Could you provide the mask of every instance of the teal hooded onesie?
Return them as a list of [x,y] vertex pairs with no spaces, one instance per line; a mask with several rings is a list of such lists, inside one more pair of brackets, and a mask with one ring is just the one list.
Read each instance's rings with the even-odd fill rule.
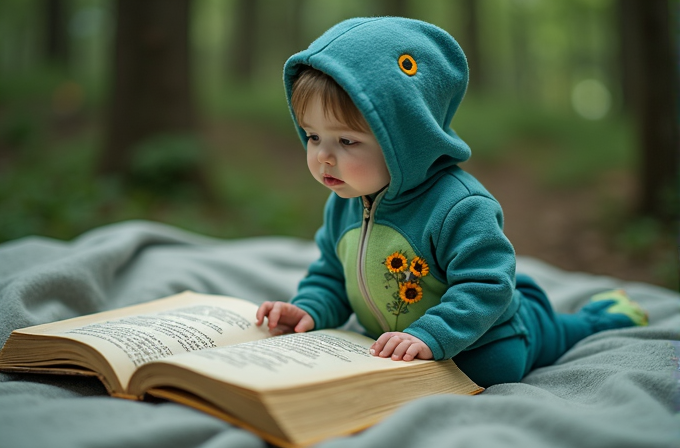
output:
[[[305,50],[290,57],[284,67],[284,84],[289,104],[293,83],[300,72],[310,66],[331,76],[346,91],[365,118],[382,149],[391,178],[389,185],[374,197],[342,198],[332,192],[325,206],[324,223],[315,238],[322,255],[310,267],[291,302],[311,315],[316,329],[341,327],[354,312],[367,333],[375,338],[389,330],[409,333],[427,344],[436,360],[454,358],[457,364],[480,385],[520,380],[531,368],[552,363],[577,341],[601,329],[632,325],[631,319],[618,313],[613,319],[599,316],[609,303],[572,315],[554,313],[544,292],[529,277],[515,274],[515,251],[503,232],[503,215],[499,203],[476,179],[458,166],[470,157],[470,147],[450,128],[450,123],[465,94],[468,80],[467,62],[459,45],[448,33],[428,23],[405,18],[381,17],[348,19],[331,28]],[[292,114],[300,137],[306,147],[307,136]]]
[[[470,157],[470,147],[448,126],[466,91],[468,76],[467,62],[459,45],[448,33],[428,23],[404,18],[354,18],[336,25],[311,44],[308,49],[292,56],[284,66],[284,82],[289,102],[294,79],[308,65],[330,75],[345,90],[366,119],[383,150],[391,178],[389,186],[378,195],[364,220],[365,207],[362,198],[343,199],[332,193],[326,205],[324,225],[315,236],[322,256],[311,266],[307,278],[302,281],[293,303],[313,316],[316,329],[341,326],[353,312],[369,334],[375,337],[387,331],[403,331],[418,337],[430,347],[436,359],[450,358],[462,351],[501,338],[526,332],[517,314],[521,295],[515,291],[515,253],[504,233],[501,206],[477,180],[457,166]],[[299,136],[306,145],[305,132],[298,126]]]

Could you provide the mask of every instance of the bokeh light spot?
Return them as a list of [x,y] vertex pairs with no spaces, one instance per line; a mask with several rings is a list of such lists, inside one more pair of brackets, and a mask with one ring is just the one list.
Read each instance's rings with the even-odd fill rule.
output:
[[575,111],[584,118],[591,120],[599,120],[606,116],[611,107],[611,93],[601,81],[594,79],[585,79],[576,84],[572,90],[571,99],[572,105]]

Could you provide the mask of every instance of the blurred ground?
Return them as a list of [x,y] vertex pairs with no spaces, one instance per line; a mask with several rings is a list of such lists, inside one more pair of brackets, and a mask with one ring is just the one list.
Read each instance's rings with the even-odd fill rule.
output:
[[626,242],[626,222],[612,222],[611,210],[605,210],[611,203],[621,210],[631,206],[635,192],[634,181],[630,174],[623,172],[606,173],[596,184],[566,190],[548,189],[536,179],[528,168],[519,163],[499,164],[475,163],[471,161],[464,167],[477,177],[500,202],[504,208],[506,234],[513,244],[518,255],[533,256],[566,270],[608,275],[631,281],[641,281],[677,289],[677,268],[675,262],[675,247],[670,234],[663,238],[655,237],[641,243],[645,247],[638,247]]

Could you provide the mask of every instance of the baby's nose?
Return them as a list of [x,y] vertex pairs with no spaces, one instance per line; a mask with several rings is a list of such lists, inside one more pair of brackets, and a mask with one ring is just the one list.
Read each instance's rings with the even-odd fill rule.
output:
[[335,165],[335,158],[332,152],[326,149],[322,148],[321,148],[318,153],[318,154],[317,158],[320,163],[330,165]]

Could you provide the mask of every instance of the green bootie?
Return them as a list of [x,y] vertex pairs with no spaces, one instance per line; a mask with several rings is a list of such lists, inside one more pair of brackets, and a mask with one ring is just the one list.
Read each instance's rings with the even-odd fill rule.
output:
[[589,316],[589,319],[597,331],[634,326],[644,326],[648,325],[648,313],[635,302],[630,299],[624,290],[618,289],[603,292],[592,296],[590,303],[583,307],[581,312]]

